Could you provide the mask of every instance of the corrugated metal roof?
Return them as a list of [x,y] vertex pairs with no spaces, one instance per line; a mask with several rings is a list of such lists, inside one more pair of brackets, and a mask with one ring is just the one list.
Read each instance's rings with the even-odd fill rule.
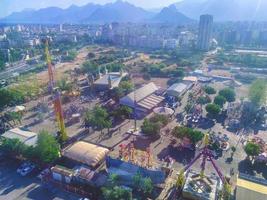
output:
[[138,102],[145,98],[146,97],[157,91],[158,87],[157,89],[157,86],[152,82],[138,89],[133,92],[122,98],[121,99],[122,102],[124,99],[129,99],[133,101],[134,101],[134,94],[137,102]]
[[167,93],[169,91],[174,91],[180,93],[181,93],[185,90],[187,90],[185,89],[189,86],[183,83],[177,83],[175,84],[174,84],[167,89]]

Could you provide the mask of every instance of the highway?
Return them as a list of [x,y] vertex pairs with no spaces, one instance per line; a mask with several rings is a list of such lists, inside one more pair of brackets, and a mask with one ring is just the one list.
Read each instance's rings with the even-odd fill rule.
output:
[[[3,71],[0,72],[0,80],[6,79],[6,80],[12,77],[13,75],[13,73],[17,73],[21,74],[21,73],[29,71],[35,68],[37,66],[35,65],[28,65],[25,60],[24,60],[11,64],[13,65],[9,67]],[[33,58],[31,59],[36,59],[40,57],[41,56],[36,56]]]

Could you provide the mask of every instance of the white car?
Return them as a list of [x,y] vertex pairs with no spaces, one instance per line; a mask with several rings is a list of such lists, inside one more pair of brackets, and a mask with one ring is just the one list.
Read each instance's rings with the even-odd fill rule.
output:
[[35,167],[36,166],[32,164],[28,166],[27,166],[21,170],[20,174],[21,176],[25,176],[30,173],[32,172]]

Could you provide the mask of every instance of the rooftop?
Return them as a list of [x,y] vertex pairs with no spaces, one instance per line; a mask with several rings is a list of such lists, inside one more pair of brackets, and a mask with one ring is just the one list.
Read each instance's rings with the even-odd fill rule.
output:
[[33,132],[28,131],[20,129],[21,128],[16,128],[6,131],[3,135],[2,133],[2,137],[10,139],[17,139],[24,144],[30,146],[35,146],[37,142],[37,138],[38,134]]
[[66,148],[63,152],[63,156],[70,159],[87,165],[91,167],[96,167],[105,157],[109,150],[105,148],[89,143],[82,141],[78,141],[80,142],[77,142],[71,146]]

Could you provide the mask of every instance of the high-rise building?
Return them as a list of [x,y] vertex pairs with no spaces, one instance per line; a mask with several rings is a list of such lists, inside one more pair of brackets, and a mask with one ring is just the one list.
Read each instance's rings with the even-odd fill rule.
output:
[[213,17],[212,15],[201,15],[200,18],[199,26],[198,41],[198,49],[204,51],[208,51],[210,46],[210,43],[212,35]]

